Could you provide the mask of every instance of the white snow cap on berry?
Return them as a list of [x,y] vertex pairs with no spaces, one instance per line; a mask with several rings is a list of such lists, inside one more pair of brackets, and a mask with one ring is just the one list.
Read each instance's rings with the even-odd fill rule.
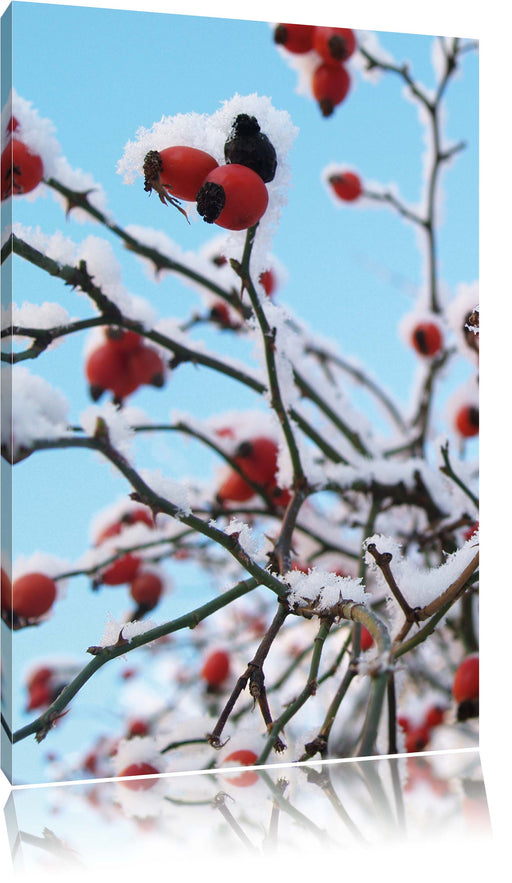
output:
[[[259,123],[261,132],[269,138],[276,151],[277,167],[274,179],[266,185],[269,196],[268,206],[259,224],[251,259],[252,272],[255,278],[267,269],[271,250],[271,238],[278,226],[281,210],[286,202],[290,173],[287,157],[299,130],[292,123],[288,112],[275,109],[269,97],[253,94],[246,96],[236,94],[230,99],[223,102],[220,108],[210,115],[192,112],[163,118],[149,129],[141,127],[137,130],[135,140],[128,142],[118,163],[118,173],[122,175],[125,183],[133,184],[137,177],[142,177],[144,159],[149,150],[162,150],[171,146],[187,146],[206,151],[221,165],[225,164],[224,145],[231,133],[234,120],[239,114],[244,113],[255,117]],[[241,259],[246,236],[246,230],[232,232],[226,239],[225,257]]]
[[398,326],[399,334],[401,338],[408,348],[410,348],[413,335],[415,330],[419,325],[428,323],[436,326],[443,335],[443,324],[438,314],[426,309],[418,309],[403,316]]
[[[13,88],[8,100],[2,110],[1,123],[3,140],[12,116],[16,119],[18,125],[12,135],[23,142],[31,152],[39,155],[42,161],[44,178],[54,178],[69,189],[79,192],[88,192],[89,203],[101,211],[105,211],[106,197],[103,189],[93,178],[91,174],[72,168],[62,153],[60,144],[55,136],[55,127],[52,121],[41,117],[30,101],[23,98]],[[94,218],[86,212],[76,207],[73,210],[73,219],[80,222],[95,222]],[[65,209],[69,208],[64,196],[52,189],[52,195]],[[40,185],[27,195],[27,199],[33,199],[44,192],[44,186]]]
[[[27,574],[34,573],[41,573],[53,579],[58,579],[60,575],[70,571],[71,567],[70,562],[49,553],[42,551],[36,551],[29,556],[19,555],[14,562],[12,576],[14,581]],[[65,596],[65,585],[68,580],[60,580],[57,584],[57,589],[58,597],[61,598]]]
[[56,160],[60,152],[60,146],[54,135],[55,127],[49,119],[43,119],[33,107],[31,103],[20,96],[13,88],[10,97],[3,109],[1,119],[2,133],[6,132],[12,116],[16,119],[18,126],[12,134],[17,139],[21,140],[32,153],[39,155],[43,163],[45,177],[55,175],[56,167]]

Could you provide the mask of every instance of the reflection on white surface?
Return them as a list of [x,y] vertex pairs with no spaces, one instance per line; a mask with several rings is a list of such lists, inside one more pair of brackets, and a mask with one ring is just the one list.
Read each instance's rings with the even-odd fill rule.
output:
[[371,848],[394,843],[413,844],[490,836],[487,805],[478,750],[447,753],[278,767],[268,769],[219,772],[19,789],[13,791],[4,810],[16,875],[37,875],[38,881],[57,872],[73,878],[82,873],[96,875],[115,866],[117,876],[148,868],[148,862],[186,862],[188,868],[219,857],[245,862],[249,856],[275,859],[329,854],[332,858],[363,849],[367,859]]

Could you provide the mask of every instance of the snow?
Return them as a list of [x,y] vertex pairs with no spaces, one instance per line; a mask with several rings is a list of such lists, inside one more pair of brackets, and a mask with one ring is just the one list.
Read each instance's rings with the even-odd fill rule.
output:
[[190,499],[190,490],[185,482],[180,483],[164,475],[161,470],[152,470],[142,469],[140,472],[141,478],[149,485],[153,492],[162,497],[168,501],[179,510],[177,517],[181,515],[186,516],[191,514]]
[[[44,178],[54,178],[71,190],[80,191],[90,191],[89,202],[104,213],[106,205],[106,196],[102,188],[89,173],[73,169],[63,155],[60,144],[55,136],[55,127],[51,120],[42,118],[32,104],[12,89],[8,100],[2,110],[1,126],[4,133],[12,113],[19,125],[13,134],[14,138],[22,140],[33,153],[37,153],[43,160]],[[73,219],[79,222],[90,222],[95,220],[86,212],[75,207],[73,211]],[[25,196],[30,201],[46,193],[47,189],[43,182],[34,190]],[[67,210],[67,202],[57,191],[51,188],[52,196]]]
[[[42,158],[45,176],[52,176],[55,171],[57,157],[60,152],[60,147],[54,135],[55,127],[49,119],[43,119],[33,107],[31,103],[22,97],[12,88],[12,112],[9,100],[2,111],[2,130],[4,132],[12,114],[17,119],[19,126],[13,134],[15,138],[22,140],[33,153],[37,153]],[[43,189],[40,184],[38,190]]]
[[117,644],[120,636],[129,642],[134,638],[147,632],[156,627],[157,623],[150,619],[139,620],[132,622],[123,622],[116,619],[109,613],[106,620],[103,633],[98,645],[100,647],[108,647]]
[[[146,618],[143,620],[138,620],[126,623],[122,628],[122,637],[129,641],[146,633],[157,626],[157,623],[153,620]],[[146,645],[150,647],[150,644]]]
[[224,529],[225,533],[230,536],[237,535],[237,539],[244,552],[254,560],[261,556],[261,542],[249,525],[233,517]]
[[[203,150],[211,154],[219,164],[224,164],[224,144],[230,134],[233,121],[239,113],[247,113],[256,117],[262,132],[268,136],[276,150],[278,162],[275,179],[267,184],[269,199],[268,207],[260,222],[252,253],[252,270],[255,278],[268,267],[272,236],[277,228],[282,208],[286,201],[286,192],[291,177],[287,156],[298,133],[287,111],[276,110],[268,97],[255,94],[244,96],[235,94],[232,98],[223,102],[218,110],[209,115],[193,113],[164,117],[149,129],[141,127],[137,130],[135,140],[126,143],[123,155],[118,164],[118,171],[123,177],[124,182],[131,184],[142,174],[144,157],[149,150],[160,150],[170,146],[183,144]],[[241,259],[246,237],[246,231],[236,231],[226,237],[224,254],[228,258]]]
[[127,292],[122,282],[121,268],[116,258],[112,247],[109,242],[101,238],[89,235],[77,248],[76,261],[85,260],[87,267],[87,271],[93,278],[94,282],[111,301],[118,306],[125,317],[142,323],[149,326],[155,322],[156,313],[147,300],[131,295]]
[[5,364],[2,373],[2,381],[12,389],[12,404],[11,409],[6,408],[2,422],[2,442],[15,458],[26,448],[30,448],[33,443],[42,440],[52,440],[72,435],[71,431],[68,427],[68,417],[69,405],[61,392],[42,378],[32,374],[23,366],[12,367]]
[[440,330],[443,338],[444,324],[438,314],[433,312],[418,305],[413,311],[403,315],[399,323],[398,328],[399,336],[407,348],[410,349],[412,345],[411,341],[413,333],[418,325],[425,323],[434,325]]
[[79,417],[81,425],[89,437],[93,437],[96,431],[98,419],[104,420],[108,431],[108,438],[111,445],[126,457],[130,452],[132,443],[135,437],[135,433],[132,427],[131,422],[125,411],[118,408],[109,401],[100,406],[91,404]]
[[452,427],[453,431],[459,434],[455,424],[456,416],[460,409],[466,406],[474,407],[478,409],[479,405],[479,392],[478,381],[476,377],[472,376],[467,379],[465,383],[460,384],[448,399],[445,408],[446,419]]
[[66,310],[61,304],[55,303],[45,302],[41,304],[34,304],[25,301],[21,306],[12,303],[12,325],[42,329],[49,329],[63,325],[73,321]]
[[[473,537],[458,550],[448,557],[444,563],[437,567],[429,568],[421,565],[411,557],[404,558],[401,546],[393,538],[377,534],[367,539],[365,543],[367,548],[370,543],[374,543],[379,553],[390,553],[392,557],[390,567],[398,587],[411,607],[425,607],[436,599],[455,582],[465,569],[474,559],[478,542],[477,538]],[[378,581],[382,587],[386,586],[385,580],[372,555],[367,551],[365,557],[366,562],[377,575]]]
[[42,573],[58,581],[57,584],[57,592],[58,598],[65,597],[67,580],[59,579],[60,575],[70,571],[71,567],[69,562],[54,555],[43,551],[36,550],[29,555],[19,555],[14,562],[12,575],[13,581],[26,574],[31,573]]
[[305,607],[313,603],[317,612],[326,612],[333,608],[342,601],[350,600],[363,604],[370,598],[365,591],[361,578],[341,577],[332,572],[314,568],[305,573],[298,570],[291,570],[282,577],[290,587],[288,599],[291,606]]
[[[53,177],[60,183],[70,190],[80,193],[86,193],[89,203],[104,214],[109,220],[107,209],[107,197],[101,185],[97,183],[91,174],[80,169],[73,169],[64,156],[60,155],[55,161],[55,166]],[[78,207],[73,207],[71,216],[77,223],[99,223],[90,213]],[[52,188],[51,193],[55,200],[59,202],[64,210],[68,210],[68,202],[60,193]]]
[[26,227],[16,221],[13,225],[12,230],[16,236],[61,265],[66,265],[73,264],[75,257],[76,246],[70,238],[63,235],[62,231],[58,230],[52,234],[46,234],[39,228]]

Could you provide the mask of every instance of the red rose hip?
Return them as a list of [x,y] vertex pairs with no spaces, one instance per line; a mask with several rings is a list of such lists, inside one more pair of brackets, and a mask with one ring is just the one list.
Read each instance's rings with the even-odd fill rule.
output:
[[26,574],[14,581],[12,592],[12,609],[19,616],[29,619],[38,617],[49,611],[58,595],[54,580],[42,573],[35,572]]
[[334,174],[329,177],[329,182],[336,195],[343,201],[355,201],[362,193],[362,185],[359,176],[352,172],[347,172]]
[[120,585],[129,582],[135,578],[141,563],[141,559],[137,556],[127,553],[113,562],[102,572],[100,581],[105,584],[110,585]]
[[[233,752],[224,759],[223,763],[227,765],[231,763],[243,766],[249,766],[254,765],[257,760],[257,756],[254,751],[247,749],[240,749]],[[225,777],[229,783],[238,787],[247,787],[252,785],[257,782],[259,777],[257,771],[246,771],[235,776]]]
[[5,200],[12,195],[23,195],[35,189],[43,178],[43,163],[40,156],[32,151],[20,140],[14,138],[6,145],[1,157],[1,199]]
[[464,437],[473,437],[479,434],[479,409],[474,405],[466,405],[459,410],[455,419],[455,425],[459,433]]
[[186,146],[172,146],[159,151],[149,151],[144,160],[145,190],[150,192],[153,188],[158,193],[160,200],[164,203],[171,200],[169,196],[188,201],[194,201],[198,191],[208,174],[218,165],[216,160],[208,153],[199,149]]
[[317,101],[323,116],[328,117],[332,115],[335,107],[342,103],[348,92],[350,87],[350,77],[347,71],[341,63],[335,66],[324,62],[315,70],[312,79],[312,88],[314,96]]
[[479,656],[475,654],[466,658],[460,665],[456,671],[452,687],[452,691],[455,701],[459,704],[466,701],[475,700],[479,698]]
[[154,608],[157,604],[163,592],[163,584],[161,579],[156,574],[148,572],[139,572],[131,582],[130,593],[133,599],[140,605],[149,610]]
[[326,63],[334,63],[347,60],[353,53],[356,47],[356,40],[353,30],[346,28],[324,27],[316,27],[313,39],[313,47]]
[[222,649],[211,653],[206,659],[201,670],[201,676],[209,686],[217,687],[224,682],[230,673],[230,658],[228,653]]
[[303,54],[310,51],[313,47],[313,39],[316,27],[307,25],[279,23],[274,30],[274,41],[277,45],[281,45],[288,51],[293,54]]
[[[118,777],[133,776],[142,777],[155,775],[159,772],[153,765],[146,762],[129,764],[122,772],[118,774]],[[157,779],[148,779],[142,778],[140,779],[130,779],[122,782],[121,784],[128,789],[137,791],[144,790],[148,790],[156,784]]]
[[432,322],[422,322],[415,327],[412,333],[411,340],[414,349],[421,355],[428,357],[435,355],[441,350],[443,342],[442,332],[438,325]]
[[226,229],[235,230],[243,230],[253,226],[261,219],[268,206],[268,191],[261,177],[247,166],[233,163],[215,168],[205,179],[197,195],[197,211],[207,223],[214,223]]

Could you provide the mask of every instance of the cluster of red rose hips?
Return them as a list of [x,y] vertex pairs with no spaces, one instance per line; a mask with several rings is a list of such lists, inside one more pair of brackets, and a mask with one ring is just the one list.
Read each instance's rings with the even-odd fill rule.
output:
[[119,403],[143,385],[150,385],[161,388],[165,381],[165,364],[158,351],[145,343],[144,339],[134,332],[109,327],[105,334],[105,341],[90,353],[85,368],[91,398],[97,402],[106,390],[113,392],[114,400]]
[[40,156],[34,152],[15,134],[20,128],[18,120],[13,115],[8,122],[6,133],[10,137],[1,155],[1,201],[7,200],[10,196],[22,195],[30,192],[35,189],[42,180],[44,172],[43,162]]
[[20,626],[27,622],[36,622],[51,609],[57,597],[57,588],[55,580],[43,573],[37,571],[24,574],[12,583],[2,568],[1,575],[1,607],[3,618],[8,619],[12,617],[16,625]]
[[432,705],[425,712],[420,722],[413,722],[410,718],[405,715],[398,715],[397,722],[405,734],[405,749],[407,753],[412,753],[421,751],[426,748],[431,737],[432,730],[443,722],[448,708],[441,705]]
[[318,57],[318,62],[312,74],[311,83],[312,92],[324,117],[331,116],[335,107],[342,103],[348,93],[350,85],[350,76],[344,64],[352,56],[356,48],[356,40],[353,30],[346,28],[326,27],[279,23],[274,30],[274,42],[294,55],[304,55],[315,52]]
[[[444,339],[442,328],[439,322],[433,318],[417,322],[410,330],[408,335],[410,343],[416,352],[425,359],[430,359],[438,355],[443,351]],[[470,438],[479,434],[479,409],[476,403],[470,402],[460,405],[454,415],[454,427],[461,437]]]
[[256,117],[243,113],[235,118],[230,135],[224,146],[225,165],[219,165],[214,157],[205,151],[187,146],[171,146],[159,151],[151,150],[145,156],[143,167],[145,181],[144,188],[147,192],[156,191],[162,203],[170,203],[179,208],[178,200],[195,201],[197,210],[207,223],[214,223],[223,228],[237,231],[247,229],[257,224],[267,209],[269,198],[266,184],[273,180],[277,166],[276,151],[269,139],[261,130]]
[[[143,559],[134,553],[127,552],[105,567],[94,582],[95,588],[101,584],[112,586],[130,584],[130,594],[137,605],[136,617],[153,609],[158,604],[164,589],[163,581],[155,572],[143,568]],[[99,546],[107,540],[120,535],[126,527],[138,523],[142,523],[153,529],[154,522],[148,508],[141,507],[127,512],[114,522],[103,529],[96,539],[95,545]]]
[[290,492],[286,489],[279,488],[276,478],[278,467],[278,445],[273,439],[263,436],[259,436],[242,442],[236,449],[233,461],[240,469],[244,475],[232,468],[219,488],[216,497],[218,503],[222,505],[227,502],[248,502],[255,494],[255,489],[249,482],[253,483],[262,488],[275,506],[285,507],[290,499]]

